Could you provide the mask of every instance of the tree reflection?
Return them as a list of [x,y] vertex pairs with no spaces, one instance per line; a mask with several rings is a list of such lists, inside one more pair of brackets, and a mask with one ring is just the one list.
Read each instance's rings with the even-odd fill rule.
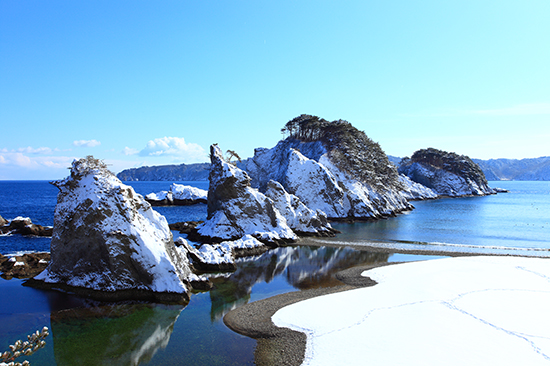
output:
[[168,345],[174,324],[184,307],[183,305],[141,304],[122,304],[68,309],[51,313],[51,328],[53,339],[55,358],[58,365],[137,365],[150,360],[160,348],[164,348]]
[[[299,246],[295,247],[282,247],[271,250],[259,256],[242,258],[237,263],[237,269],[229,278],[213,279],[214,287],[210,292],[212,305],[211,312],[212,321],[220,319],[229,311],[249,301],[253,286],[261,282],[270,283],[274,278],[279,277],[285,278],[285,282],[297,289],[303,290],[312,288],[336,286],[343,284],[334,278],[334,274],[342,270],[359,265],[387,262],[390,254],[361,251],[344,247],[320,247]],[[274,287],[273,292],[278,290]]]

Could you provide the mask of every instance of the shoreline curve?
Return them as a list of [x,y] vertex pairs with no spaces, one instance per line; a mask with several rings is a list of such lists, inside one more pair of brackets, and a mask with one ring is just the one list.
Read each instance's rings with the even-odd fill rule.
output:
[[240,334],[256,339],[255,361],[256,365],[263,366],[273,365],[296,366],[301,365],[304,360],[307,341],[306,334],[286,328],[280,328],[273,324],[271,318],[278,310],[288,305],[311,298],[350,290],[365,287],[375,286],[377,282],[360,274],[367,270],[388,265],[400,264],[400,262],[385,262],[372,265],[366,265],[354,267],[338,272],[334,277],[343,283],[337,286],[289,292],[246,304],[227,313],[223,318],[225,325],[232,330]]

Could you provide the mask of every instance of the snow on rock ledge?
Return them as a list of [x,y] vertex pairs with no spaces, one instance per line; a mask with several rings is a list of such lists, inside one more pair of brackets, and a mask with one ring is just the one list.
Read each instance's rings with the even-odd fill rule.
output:
[[155,193],[151,193],[145,196],[145,198],[152,206],[173,205],[191,205],[199,203],[207,203],[207,191],[202,189],[186,185],[173,183],[171,186],[169,191],[162,191]]
[[184,239],[180,237],[176,241],[176,245],[184,247],[192,261],[194,268],[207,272],[236,271],[235,259],[239,257],[261,254],[268,250],[267,246],[252,236],[246,234],[243,238],[233,241],[227,241],[217,244],[202,244],[198,249],[193,247]]
[[192,235],[190,239],[194,241],[211,242],[219,242],[227,240],[235,240],[249,234],[262,241],[275,244],[282,242],[293,242],[298,238],[287,224],[285,219],[276,208],[272,200],[250,186],[250,179],[247,173],[224,160],[221,150],[217,145],[212,145],[210,149],[211,161],[210,182],[208,194],[208,210],[207,220],[197,227],[196,235]]
[[51,245],[51,260],[46,270],[34,278],[30,285],[69,290],[78,294],[104,300],[142,299],[160,301],[186,301],[189,297],[189,281],[195,277],[191,272],[190,265],[184,250],[175,246],[166,219],[151,208],[147,202],[129,186],[125,185],[108,170],[103,162],[89,157],[73,161],[70,177],[53,183],[59,190],[54,219],[54,227]]

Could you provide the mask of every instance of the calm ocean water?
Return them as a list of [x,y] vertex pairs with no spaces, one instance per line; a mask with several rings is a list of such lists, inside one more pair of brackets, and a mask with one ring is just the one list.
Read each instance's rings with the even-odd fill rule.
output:
[[[550,182],[490,182],[495,186],[509,189],[510,193],[481,197],[415,202],[416,210],[398,217],[371,223],[334,224],[342,233],[335,238],[318,240],[316,243],[364,245],[367,249],[362,251],[340,247],[291,247],[279,248],[258,257],[241,259],[235,273],[214,279],[214,288],[211,292],[193,294],[188,306],[140,303],[134,304],[104,304],[91,302],[66,294],[38,290],[21,286],[22,280],[0,280],[1,303],[0,308],[0,352],[6,350],[9,344],[44,326],[51,328],[46,347],[27,359],[34,365],[94,365],[98,364],[127,365],[164,365],[169,364],[202,365],[254,365],[255,341],[237,334],[226,328],[221,319],[227,311],[243,304],[293,290],[336,285],[332,273],[354,265],[426,259],[434,257],[383,253],[368,250],[368,247],[393,246],[397,249],[441,249],[451,251],[463,251],[527,253],[546,256],[550,247]],[[0,181],[0,215],[10,220],[17,216],[28,216],[37,224],[52,225],[57,189],[46,182],[28,182]],[[49,251],[49,238],[27,238],[15,236],[0,236],[0,253],[7,254],[23,251]],[[205,219],[207,205],[200,204],[196,206],[155,208],[171,222]],[[171,182],[130,182],[137,192],[143,194],[168,189]],[[184,182],[206,190],[208,182]]]

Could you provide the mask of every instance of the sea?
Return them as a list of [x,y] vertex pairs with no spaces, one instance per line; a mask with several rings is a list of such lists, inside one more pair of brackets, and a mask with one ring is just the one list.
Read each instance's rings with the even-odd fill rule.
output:
[[[238,306],[286,292],[339,285],[332,275],[343,269],[358,265],[435,259],[458,254],[487,254],[550,257],[550,182],[499,181],[489,182],[490,186],[508,189],[508,193],[479,197],[451,198],[412,202],[416,209],[394,217],[377,221],[333,224],[341,233],[333,238],[310,238],[302,240],[297,246],[278,248],[259,256],[239,259],[237,272],[213,275],[214,288],[210,291],[193,293],[188,305],[167,305],[142,302],[100,303],[76,297],[70,294],[39,290],[23,286],[24,280],[0,278],[0,353],[8,350],[9,345],[46,326],[51,330],[44,347],[25,359],[35,365],[253,365],[256,341],[231,331],[223,323],[223,315]],[[58,189],[46,181],[0,181],[0,215],[9,221],[17,216],[30,217],[33,223],[48,226],[52,225]],[[1,235],[0,240],[0,253],[7,256],[36,251],[49,251],[50,238]],[[170,222],[205,220],[206,204],[190,206],[154,207]],[[142,195],[169,189],[171,182],[125,182]],[[208,182],[178,182],[207,190]]]

